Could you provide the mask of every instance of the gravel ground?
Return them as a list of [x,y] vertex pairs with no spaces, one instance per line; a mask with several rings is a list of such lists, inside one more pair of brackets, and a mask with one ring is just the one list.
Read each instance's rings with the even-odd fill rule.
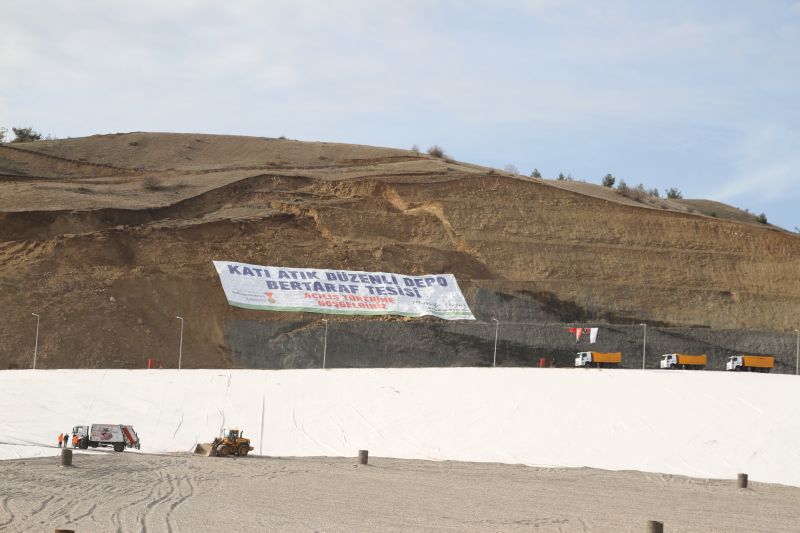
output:
[[370,458],[370,466],[356,466],[351,458],[208,458],[186,455],[148,455],[136,453],[90,452],[74,454],[73,468],[60,468],[58,458],[0,461],[0,531],[45,531],[68,527],[78,532],[285,531],[509,531],[558,531],[645,532],[647,519],[663,521],[667,532],[713,532],[800,531],[797,510],[800,488],[751,482],[749,489],[737,489],[735,480],[708,480],[628,471],[617,472],[588,469],[535,468],[505,464],[439,462]]

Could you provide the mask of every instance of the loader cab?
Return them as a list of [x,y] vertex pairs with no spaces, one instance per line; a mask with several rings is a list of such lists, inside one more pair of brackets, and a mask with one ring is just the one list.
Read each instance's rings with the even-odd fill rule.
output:
[[236,429],[227,429],[223,431],[223,438],[228,439],[234,441],[240,438],[241,434],[240,430]]

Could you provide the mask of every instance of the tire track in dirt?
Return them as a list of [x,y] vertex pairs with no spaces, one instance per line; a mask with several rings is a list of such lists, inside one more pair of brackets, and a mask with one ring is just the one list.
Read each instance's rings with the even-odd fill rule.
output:
[[10,499],[11,501],[11,496],[4,496],[0,502],[0,510],[9,517],[1,523],[0,521],[0,529],[14,522],[15,518],[14,514],[11,510],[9,504]]
[[[172,523],[175,511],[188,500],[194,496],[195,492],[195,485],[189,477],[178,480],[178,487],[180,494],[179,498],[171,502],[168,509],[165,517],[165,521],[170,531],[172,531]],[[181,487],[182,483],[180,483],[185,481],[187,488],[185,492]]]
[[[144,496],[131,501],[125,505],[117,508],[110,514],[109,521],[117,533],[126,533],[125,524],[132,523],[124,519],[131,510],[138,516],[140,513],[137,508],[146,502],[153,500],[159,492],[161,487],[161,483],[157,482],[149,485],[149,489],[141,489],[135,492],[140,493],[145,492]],[[162,468],[168,464],[168,461],[161,460],[149,467],[149,470],[159,472],[159,477],[163,476],[163,472]],[[134,522],[142,523],[142,527],[141,531],[145,531],[144,526],[145,522],[143,518]],[[127,470],[133,471],[136,467],[132,467]]]
[[85,512],[79,515],[74,516],[68,515],[69,523],[77,522],[82,519],[88,517],[92,516],[97,507],[97,503],[95,501]]
[[195,495],[196,482],[186,473],[187,461],[183,460],[178,463],[178,472],[164,475],[160,470],[158,474],[159,479],[156,491],[158,496],[145,506],[141,522],[141,531],[143,532],[159,530],[161,528],[170,533],[174,531],[174,512]]
[[[123,519],[129,510],[135,509],[138,505],[150,500],[157,489],[157,486],[152,486],[147,492],[144,497],[134,500],[123,506],[119,507],[110,514],[109,521],[113,526],[116,533],[125,533],[126,531],[123,526],[127,523]],[[140,493],[144,491],[136,491]]]
[[52,495],[46,498],[41,502],[39,506],[35,508],[29,513],[28,517],[33,517],[43,511],[48,504],[56,498]]
[[[141,532],[153,531],[155,526],[162,524],[166,526],[168,533],[172,532],[171,526],[166,520],[166,516],[153,517],[154,514],[160,514],[160,504],[170,500],[175,492],[176,487],[174,481],[175,477],[169,474],[165,475],[159,474],[160,480],[156,486],[155,491],[159,496],[147,503],[143,511],[141,523]],[[152,523],[152,527],[147,526]]]

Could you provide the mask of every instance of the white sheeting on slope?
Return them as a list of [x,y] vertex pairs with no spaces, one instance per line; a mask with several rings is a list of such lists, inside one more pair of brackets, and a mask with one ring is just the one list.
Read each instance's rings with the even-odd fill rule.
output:
[[277,456],[355,456],[358,449],[369,449],[371,455],[403,458],[494,462],[636,470],[716,478],[733,478],[737,472],[748,472],[752,480],[800,485],[800,378],[786,375],[739,374],[707,371],[643,371],[627,370],[450,368],[446,369],[259,370],[34,370],[0,372],[0,444],[0,458],[17,458],[28,445],[33,455],[42,454],[41,446],[55,445],[57,434],[79,423],[131,423],[140,435],[143,452],[190,451],[198,441],[209,441],[223,427],[240,427],[253,441],[256,453]]

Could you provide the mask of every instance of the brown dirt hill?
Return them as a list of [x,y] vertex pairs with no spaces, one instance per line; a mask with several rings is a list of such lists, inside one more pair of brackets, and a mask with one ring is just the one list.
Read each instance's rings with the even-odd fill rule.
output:
[[[224,259],[283,266],[377,270],[412,274],[454,272],[477,317],[540,321],[595,319],[610,322],[792,331],[800,306],[800,238],[782,230],[687,212],[686,204],[642,204],[586,184],[555,184],[402,150],[275,139],[187,134],[132,133],[0,146],[0,304],[4,318],[0,330],[0,368],[29,366],[35,325],[31,312],[42,314],[38,365],[55,367],[140,366],[144,357],[171,358],[177,343],[177,314],[186,318],[184,353],[191,354],[191,366],[221,367],[255,364],[242,355],[254,346],[301,334],[305,326],[277,327],[320,318],[242,310],[228,306],[210,261]],[[331,321],[392,322],[397,320],[336,317]]]

